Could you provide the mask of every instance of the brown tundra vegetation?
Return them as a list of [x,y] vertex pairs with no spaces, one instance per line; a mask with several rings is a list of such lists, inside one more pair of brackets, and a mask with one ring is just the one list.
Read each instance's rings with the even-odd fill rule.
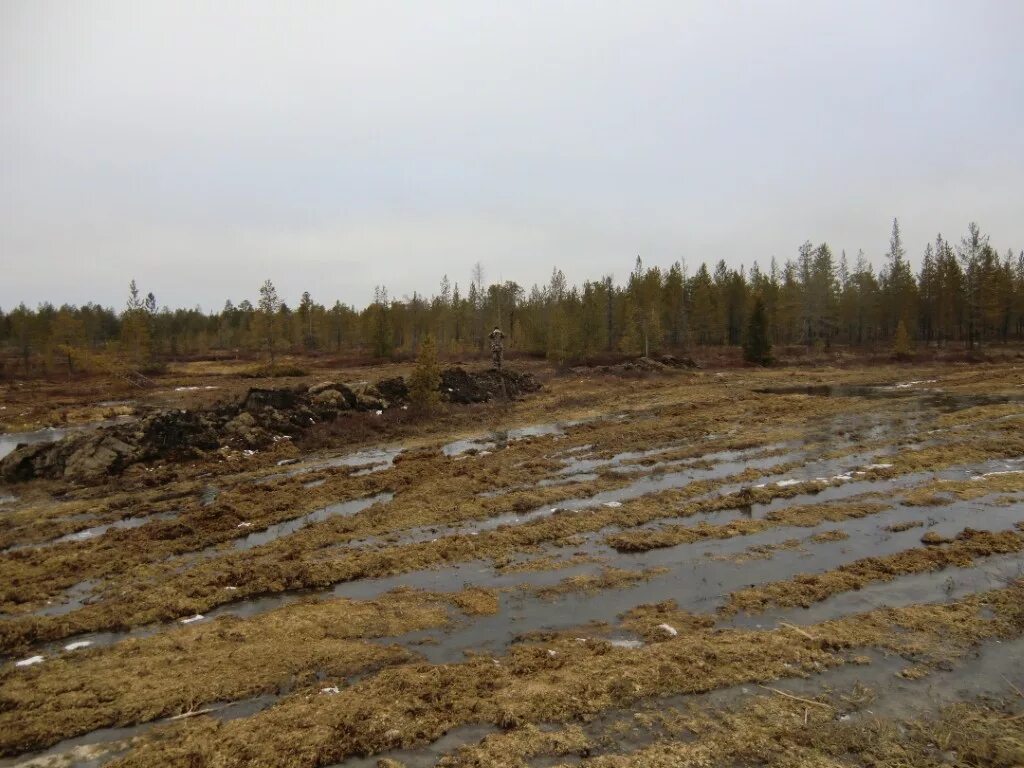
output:
[[181,363],[153,377],[151,387],[94,379],[58,384],[3,385],[7,432],[0,437],[0,710],[0,766],[409,766],[586,766],[590,768],[695,765],[1013,766],[1024,762],[1024,370],[1010,357],[985,363],[827,364],[774,368],[652,363],[568,368],[515,359],[503,377],[477,363],[442,374],[441,405],[421,413],[407,399],[411,363],[342,368],[301,360],[302,377],[258,379],[237,363]]

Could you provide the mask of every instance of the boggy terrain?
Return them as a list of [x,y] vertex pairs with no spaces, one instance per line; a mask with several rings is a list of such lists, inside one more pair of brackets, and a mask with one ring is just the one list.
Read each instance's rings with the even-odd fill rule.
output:
[[[370,371],[318,371],[286,387],[318,424],[293,420],[295,409],[275,400],[278,418],[244,404],[283,385],[184,367],[168,383],[109,414],[95,385],[51,403],[46,392],[15,394],[27,417],[64,410],[104,418],[108,435],[142,434],[172,407],[187,425],[217,416],[209,442],[187,451],[142,450],[101,478],[44,460],[21,463],[0,493],[0,765],[53,766],[673,766],[683,764],[1012,766],[1024,758],[1024,370],[1009,363],[978,366],[895,366],[866,369],[696,370],[668,365],[558,373],[531,365],[541,383],[505,397],[455,397],[429,419],[402,409],[397,365]],[[73,442],[80,447],[104,432],[85,421],[74,424]],[[59,456],[61,449],[33,447],[21,456]],[[383,382],[368,392],[358,379]]]

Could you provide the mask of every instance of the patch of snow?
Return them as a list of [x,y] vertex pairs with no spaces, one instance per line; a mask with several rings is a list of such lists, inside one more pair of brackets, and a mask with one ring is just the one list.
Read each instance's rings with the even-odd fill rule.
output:
[[336,686],[332,686],[330,687],[326,687],[321,689],[321,694],[325,694],[329,695],[340,694],[340,689]]
[[788,487],[798,485],[803,481],[796,479],[784,479],[776,482],[776,487]]
[[239,587],[235,586],[232,586],[228,585],[230,586],[225,586],[224,589],[230,591],[237,591]]
[[190,624],[204,619],[205,617],[200,614],[196,614],[192,616],[178,620],[183,624]]
[[92,641],[77,641],[68,644],[64,646],[64,651],[73,651],[88,647],[92,645]]
[[245,521],[240,523],[235,527],[240,528],[249,528],[253,527],[253,523],[251,522]]
[[16,667],[25,667],[34,665],[42,662],[45,658],[41,655],[37,655],[28,658],[17,661],[15,664]]
[[868,470],[887,469],[893,467],[893,464],[889,463],[878,463],[874,464],[866,465],[865,469]]
[[375,410],[375,415],[380,416],[382,415],[383,411],[381,410]]
[[547,653],[549,657],[554,658],[558,655],[557,651],[548,648]]
[[661,630],[670,636],[674,637],[678,635],[678,631],[673,627],[666,623],[661,623],[657,628]]
[[988,477],[1008,475],[1019,474],[1024,474],[1024,470],[1006,470],[1002,471],[995,471],[973,476],[971,480],[981,480]]
[[926,384],[937,383],[937,379],[932,379],[928,380],[917,380],[895,384],[893,388],[896,389],[906,389],[918,385]]
[[643,646],[643,642],[639,640],[629,639],[618,639],[609,641],[613,647],[628,649],[636,649]]
[[257,452],[256,450],[246,449],[242,451],[242,454],[247,457],[250,457],[256,454]]
[[622,503],[617,501],[609,501],[604,503],[604,506],[610,508],[617,508],[622,506]]

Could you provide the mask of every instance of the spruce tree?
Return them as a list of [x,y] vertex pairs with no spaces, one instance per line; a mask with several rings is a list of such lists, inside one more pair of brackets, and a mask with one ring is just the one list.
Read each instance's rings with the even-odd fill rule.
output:
[[771,345],[768,334],[768,319],[765,304],[762,296],[756,295],[754,305],[749,318],[746,337],[744,344],[744,359],[749,362],[764,366],[771,364]]
[[435,411],[440,402],[439,386],[440,382],[440,368],[438,363],[436,347],[432,336],[428,332],[423,339],[415,368],[409,379],[409,395],[412,406],[418,413],[429,413]]

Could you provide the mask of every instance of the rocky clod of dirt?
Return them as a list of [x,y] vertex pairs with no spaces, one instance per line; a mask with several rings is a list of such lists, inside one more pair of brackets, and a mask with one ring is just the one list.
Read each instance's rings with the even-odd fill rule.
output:
[[[308,387],[251,388],[239,402],[206,409],[164,411],[147,415],[132,423],[103,427],[91,432],[76,432],[56,442],[22,445],[0,461],[0,480],[11,482],[47,478],[79,482],[116,474],[133,464],[161,460],[182,460],[223,448],[259,449],[285,437],[295,437],[319,422],[335,420],[343,411],[379,411],[408,402],[408,389],[403,378],[391,378],[375,384],[326,381]],[[476,403],[503,396],[513,398],[541,388],[532,375],[503,371],[468,372],[459,367],[442,371],[441,396],[454,403]]]

